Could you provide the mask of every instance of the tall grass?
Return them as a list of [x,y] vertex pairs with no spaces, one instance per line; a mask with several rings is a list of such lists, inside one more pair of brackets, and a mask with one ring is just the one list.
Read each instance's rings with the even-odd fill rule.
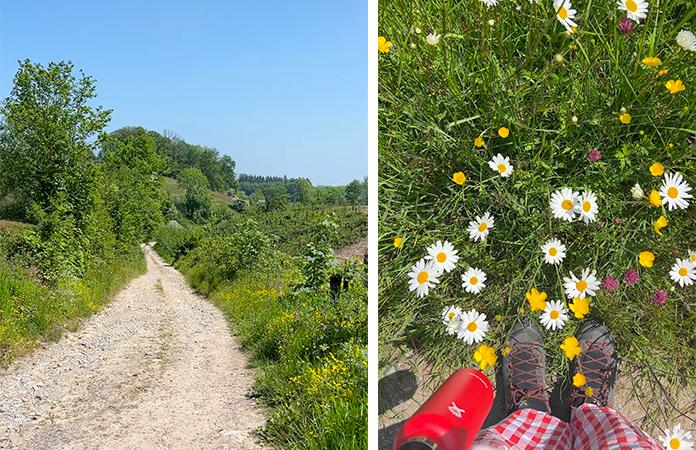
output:
[[98,311],[107,303],[112,295],[134,277],[145,272],[145,263],[142,253],[138,250],[108,264],[104,263],[98,267],[90,266],[81,278],[72,277],[50,280],[33,267],[13,262],[0,255],[0,365],[6,365],[18,356],[35,347],[38,340],[51,341],[60,338],[63,328],[75,330],[81,319]]

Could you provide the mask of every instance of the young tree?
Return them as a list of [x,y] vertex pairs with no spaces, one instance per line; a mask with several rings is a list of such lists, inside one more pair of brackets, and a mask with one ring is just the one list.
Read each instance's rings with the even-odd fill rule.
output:
[[361,196],[361,190],[362,192],[361,183],[357,180],[352,180],[345,188],[345,197],[348,202],[351,206],[355,206],[355,205],[359,200]]
[[[72,73],[74,65],[70,62],[50,63],[47,69],[40,64],[32,64],[28,59],[20,63],[20,68],[14,78],[14,86],[8,98],[3,101],[0,111],[3,117],[0,123],[0,173],[7,186],[18,189],[28,196],[44,213],[50,214],[57,206],[56,201],[60,198],[61,203],[60,209],[75,214],[79,226],[83,216],[92,210],[97,187],[98,172],[93,163],[94,151],[98,146],[112,111],[88,106],[88,102],[97,95],[94,80],[82,73],[78,80]],[[88,142],[96,135],[96,141]]]
[[185,202],[184,207],[188,218],[197,222],[201,222],[209,217],[212,204],[212,197],[209,191],[209,185],[208,180],[199,168],[187,168],[180,172],[177,179],[178,183],[185,191]]

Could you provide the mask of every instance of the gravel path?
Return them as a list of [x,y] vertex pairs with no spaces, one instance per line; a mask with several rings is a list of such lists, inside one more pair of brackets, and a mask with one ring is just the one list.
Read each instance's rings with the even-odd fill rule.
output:
[[0,375],[0,448],[25,449],[262,449],[250,431],[265,423],[261,412],[246,395],[253,386],[253,374],[239,346],[231,335],[222,312],[193,292],[180,273],[166,263],[148,246],[143,246],[147,261],[147,273],[131,282],[103,311],[87,320],[77,333],[67,333],[59,342],[50,344],[21,359]]

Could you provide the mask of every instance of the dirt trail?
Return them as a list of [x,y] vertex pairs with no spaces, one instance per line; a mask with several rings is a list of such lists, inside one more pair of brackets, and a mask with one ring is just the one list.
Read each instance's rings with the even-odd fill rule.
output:
[[253,386],[253,373],[247,366],[247,360],[231,335],[222,312],[193,292],[178,271],[168,265],[148,246],[144,246],[147,262],[147,273],[131,282],[103,311],[86,321],[78,332],[68,334],[59,341],[22,358],[0,376],[0,448],[25,449],[262,449],[250,431],[264,423],[262,413],[246,395]]

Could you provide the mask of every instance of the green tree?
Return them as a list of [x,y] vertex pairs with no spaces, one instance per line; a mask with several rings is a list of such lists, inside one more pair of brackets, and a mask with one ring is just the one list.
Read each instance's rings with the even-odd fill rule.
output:
[[347,201],[351,206],[355,206],[355,205],[359,200],[361,196],[362,189],[360,181],[356,180],[352,180],[345,188],[345,197]]
[[[14,86],[8,98],[3,101],[0,111],[3,117],[0,123],[0,173],[7,187],[19,189],[44,213],[49,214],[57,207],[56,201],[60,198],[66,203],[60,207],[61,211],[74,214],[78,226],[85,227],[84,217],[92,211],[97,193],[98,171],[93,163],[93,155],[103,136],[103,131],[110,119],[111,110],[88,106],[88,102],[97,96],[94,80],[82,73],[79,79],[74,76],[72,62],[50,63],[47,69],[40,64],[32,64],[28,59],[20,63],[20,68],[14,78]],[[97,139],[93,143],[88,141],[96,135]]]
[[266,202],[265,207],[267,212],[275,210],[284,208],[288,203],[289,199],[289,195],[284,185],[280,184],[276,184],[271,186],[266,190],[265,195]]
[[310,181],[304,178],[301,178],[294,180],[295,187],[297,194],[297,202],[307,205],[313,204],[315,200],[315,193]]
[[185,193],[184,209],[186,217],[198,223],[202,223],[210,217],[212,202],[212,196],[209,191],[209,183],[207,178],[199,168],[190,167],[180,172],[177,180],[179,185],[184,189]]
[[146,133],[125,138],[118,147],[112,148],[105,154],[103,169],[106,178],[103,192],[109,213],[113,220],[117,241],[123,248],[138,244],[151,235],[164,222],[163,211],[167,196],[162,186],[162,177],[158,174],[167,166],[167,158],[163,157],[156,147],[155,139]]

